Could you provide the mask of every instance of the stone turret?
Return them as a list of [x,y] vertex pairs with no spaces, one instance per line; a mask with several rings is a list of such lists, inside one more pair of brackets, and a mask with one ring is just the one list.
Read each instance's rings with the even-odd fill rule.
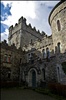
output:
[[59,48],[61,53],[65,52],[66,48],[66,41],[65,43],[66,39],[66,1],[61,1],[63,2],[60,2],[54,7],[49,16],[49,23],[51,27],[52,31],[52,35],[54,47],[54,50],[56,46],[57,47]]

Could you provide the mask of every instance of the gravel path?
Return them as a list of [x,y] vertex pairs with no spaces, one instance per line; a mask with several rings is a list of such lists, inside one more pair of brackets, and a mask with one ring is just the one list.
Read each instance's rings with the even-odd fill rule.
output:
[[40,94],[32,90],[24,89],[2,89],[1,92],[1,100],[57,100],[51,97],[46,95]]

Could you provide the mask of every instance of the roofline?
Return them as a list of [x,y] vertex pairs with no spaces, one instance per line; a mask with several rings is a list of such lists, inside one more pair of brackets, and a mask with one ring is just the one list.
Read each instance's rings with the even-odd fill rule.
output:
[[58,6],[64,2],[66,1],[64,0],[62,1],[61,1],[55,5],[55,6],[51,11],[49,15],[48,19],[49,25],[50,23],[50,18],[53,12]]

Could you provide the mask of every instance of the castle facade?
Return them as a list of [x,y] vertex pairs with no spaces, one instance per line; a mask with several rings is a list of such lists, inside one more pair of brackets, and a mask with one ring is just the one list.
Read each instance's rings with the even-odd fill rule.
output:
[[30,23],[28,26],[26,23],[26,19],[22,17],[18,20],[18,24],[17,22],[14,27],[13,24],[9,29],[9,39],[8,37],[9,42],[9,46],[10,46],[14,43],[17,49],[21,47],[22,50],[26,52],[25,54],[26,58],[26,64],[23,64],[22,67],[23,72],[21,74],[22,80],[26,81],[28,84],[28,86],[33,87],[31,86],[35,87],[42,83],[43,82],[58,82],[64,84],[66,84],[66,75],[64,71],[63,70],[63,63],[66,64],[66,1],[61,1],[63,2],[60,2],[54,7],[49,16],[48,20],[52,30],[52,34],[53,35],[49,36],[44,32],[42,30],[41,34],[39,30],[37,31],[35,27],[33,29]]

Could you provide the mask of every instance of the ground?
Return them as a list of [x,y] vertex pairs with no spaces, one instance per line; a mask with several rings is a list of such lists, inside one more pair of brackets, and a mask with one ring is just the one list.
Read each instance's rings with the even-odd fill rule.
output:
[[58,100],[56,99],[55,99],[52,97],[46,95],[40,94],[32,90],[26,89],[21,89],[17,88],[19,89],[14,88],[12,89],[2,89],[1,92],[1,100]]

